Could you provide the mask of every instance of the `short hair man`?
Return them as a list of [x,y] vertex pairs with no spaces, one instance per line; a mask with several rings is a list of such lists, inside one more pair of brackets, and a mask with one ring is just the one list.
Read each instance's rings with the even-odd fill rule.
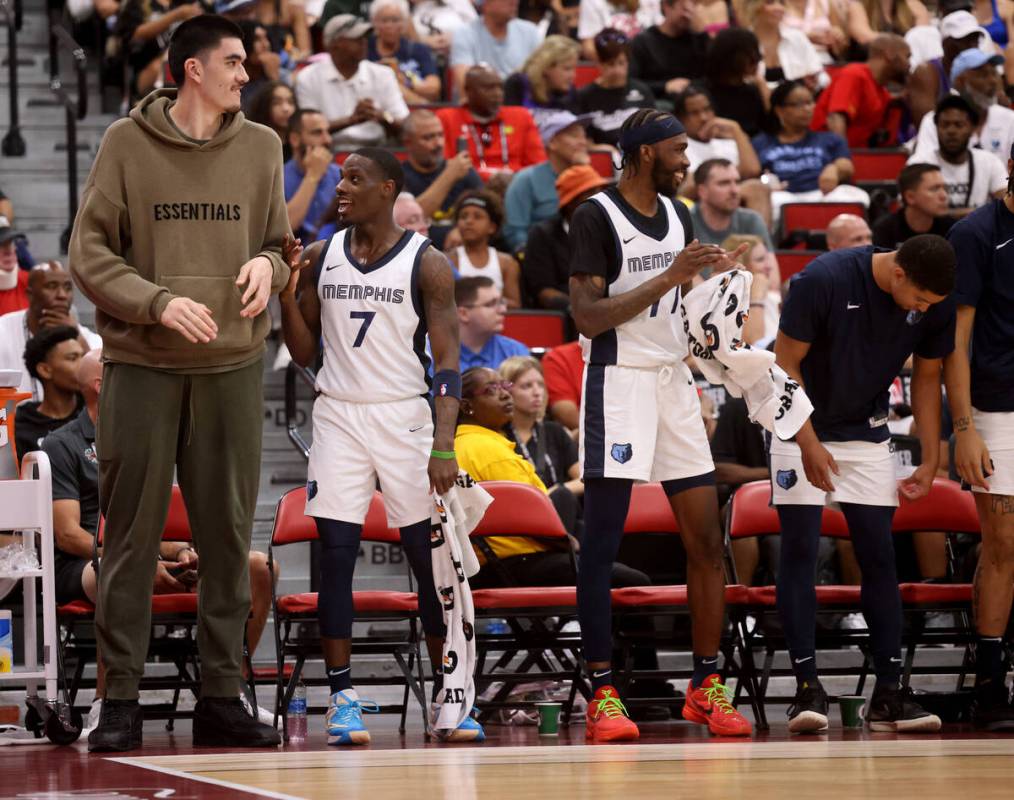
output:
[[944,237],[955,222],[948,214],[948,197],[945,183],[939,167],[933,164],[917,164],[904,166],[898,178],[898,189],[903,208],[880,219],[873,227],[873,243],[879,247],[896,249],[911,237],[919,234],[930,233]]
[[84,354],[77,329],[68,325],[42,329],[27,342],[24,354],[24,364],[30,376],[42,384],[45,396],[39,401],[27,401],[17,406],[15,417],[16,446],[19,460],[27,453],[38,449],[46,436],[75,417],[80,410],[81,400],[78,390],[77,374],[79,361]]
[[503,78],[488,65],[479,64],[468,69],[464,78],[464,101],[460,106],[439,109],[437,114],[444,127],[445,139],[445,158],[452,159],[460,149],[467,150],[480,176],[485,180],[501,171],[516,172],[527,166],[539,164],[546,160],[546,154],[538,128],[529,110],[519,106],[503,106]]
[[288,138],[293,157],[284,165],[284,187],[289,223],[296,236],[308,242],[318,238],[320,230],[335,220],[326,218],[342,175],[340,169],[334,162],[331,150],[332,140],[327,119],[324,114],[314,108],[300,108],[295,111],[289,121]]
[[892,145],[897,141],[897,127],[888,128],[887,112],[891,97],[885,86],[890,83],[905,83],[909,71],[910,47],[902,37],[894,34],[880,34],[868,45],[868,57],[865,62],[849,64],[836,73],[831,83],[821,94],[818,100],[811,126],[814,131],[829,130],[845,138],[851,148]]
[[697,0],[662,0],[661,7],[663,19],[660,23],[640,32],[631,42],[630,59],[630,77],[645,82],[657,98],[674,97],[684,90],[691,80],[704,78],[705,57],[710,37],[706,32],[693,30],[697,4]]
[[973,212],[951,229],[948,237],[958,256],[956,340],[954,350],[945,362],[945,382],[956,438],[954,463],[960,478],[972,487],[982,530],[982,549],[974,580],[974,622],[976,635],[976,701],[972,723],[987,730],[1014,731],[1014,713],[1006,680],[1009,667],[1009,637],[1010,599],[1014,575],[1014,456],[1010,448],[1012,419],[1014,414],[1014,335],[1008,300],[1014,276],[1014,249],[1009,245],[1014,237],[1014,147],[1007,162],[1008,188],[1006,195]]
[[405,177],[405,189],[414,195],[426,217],[432,220],[431,237],[438,248],[442,248],[444,240],[451,227],[450,220],[451,212],[458,197],[466,190],[483,188],[482,180],[474,169],[467,147],[450,157],[445,157],[445,135],[443,125],[435,113],[428,109],[416,109],[411,112],[402,127],[402,140],[409,158],[402,165]]
[[698,201],[690,213],[695,236],[700,242],[708,244],[720,244],[732,234],[748,234],[760,237],[769,251],[774,251],[770,235],[762,217],[755,211],[741,207],[740,171],[728,160],[716,158],[708,160],[699,165],[694,173]]
[[[943,360],[954,348],[955,305],[952,298],[956,259],[953,249],[940,236],[920,235],[908,240],[897,252],[874,252],[872,246],[822,254],[794,278],[782,311],[775,347],[776,363],[804,387],[815,409],[793,441],[771,440],[772,501],[779,514],[782,534],[778,580],[778,606],[797,683],[796,699],[789,712],[790,733],[816,732],[828,728],[828,700],[818,678],[813,636],[816,622],[814,579],[822,511],[826,503],[838,502],[846,519],[862,575],[862,607],[869,626],[876,684],[866,717],[871,730],[920,733],[940,730],[940,719],[920,708],[900,685],[902,612],[892,540],[892,522],[899,494],[912,501],[928,494],[939,462],[941,404],[940,377]],[[898,480],[887,427],[889,388],[908,359],[913,355],[912,404],[922,448],[922,463],[910,477]]]
[[522,170],[513,179],[507,189],[504,201],[507,221],[503,231],[503,236],[511,250],[516,252],[524,247],[529,232],[533,225],[554,216],[560,209],[555,183],[557,176],[570,167],[590,163],[586,128],[590,121],[590,116],[578,117],[568,111],[550,111],[539,115],[538,125],[547,156],[546,162]]
[[17,390],[31,393],[34,400],[42,400],[44,393],[42,383],[31,376],[24,368],[24,354],[28,339],[44,329],[59,326],[69,326],[78,328],[82,350],[103,346],[101,337],[80,323],[72,306],[74,289],[71,276],[58,261],[38,263],[29,273],[27,288],[29,303],[27,308],[0,316],[0,368],[21,371],[21,380]]
[[872,232],[866,220],[854,214],[842,213],[831,220],[826,231],[827,249],[831,251],[868,245],[872,242]]
[[74,277],[97,306],[97,323],[103,335],[102,417],[112,422],[98,427],[99,477],[105,512],[104,566],[99,575],[96,629],[108,671],[106,694],[98,727],[88,736],[91,751],[124,751],[142,746],[143,713],[137,698],[147,650],[152,579],[175,472],[202,557],[200,567],[202,599],[198,612],[202,686],[192,729],[196,746],[277,747],[278,732],[253,718],[239,700],[244,629],[251,610],[248,557],[260,472],[264,340],[272,325],[266,310],[270,294],[286,284],[290,271],[280,252],[290,234],[283,190],[281,142],[270,129],[247,121],[240,112],[241,89],[247,82],[240,28],[222,17],[202,14],[180,25],[172,36],[167,59],[178,89],[156,90],[108,129],[85,187],[69,250]]
[[466,25],[456,29],[452,35],[450,59],[454,89],[460,93],[464,85],[465,75],[471,67],[480,64],[489,65],[502,79],[519,70],[541,41],[543,34],[535,24],[518,16],[519,0],[487,0],[480,5],[480,17]]
[[934,116],[938,137],[938,148],[934,151],[924,151],[909,158],[909,163],[924,163],[935,164],[940,168],[948,194],[948,204],[951,216],[960,218],[995,198],[1002,197],[1006,188],[1007,176],[1002,162],[991,153],[970,146],[971,136],[979,121],[979,114],[963,97],[948,94],[937,106]]
[[522,276],[528,295],[534,298],[538,307],[569,312],[570,301],[569,291],[570,248],[568,238],[570,221],[578,204],[609,184],[591,165],[575,165],[563,170],[556,178],[555,184],[560,206],[560,213],[535,225],[528,234]]
[[0,316],[27,308],[29,303],[27,287],[29,275],[27,271],[20,269],[17,248],[17,241],[24,236],[13,227],[7,216],[0,215]]
[[323,33],[323,43],[330,57],[300,71],[294,84],[299,107],[318,108],[327,118],[337,148],[352,148],[364,145],[381,144],[398,133],[401,124],[409,112],[397,84],[396,75],[387,67],[367,60],[367,37],[373,28],[369,23],[351,14],[340,14],[328,20]]
[[530,355],[529,350],[524,344],[502,334],[507,304],[491,278],[484,276],[461,278],[455,282],[455,301],[457,308],[461,345],[460,362],[464,370],[479,366],[497,370],[502,362],[511,356]]
[[[951,94],[964,98],[979,115],[979,122],[974,128],[970,142],[971,148],[980,148],[993,154],[1002,161],[1006,159],[1014,140],[1014,111],[999,102],[1004,90],[1002,75],[998,68],[1005,62],[1002,55],[985,53],[976,46],[959,54],[951,67],[952,85]],[[932,110],[922,117],[913,153],[934,152],[939,146],[939,138]]]

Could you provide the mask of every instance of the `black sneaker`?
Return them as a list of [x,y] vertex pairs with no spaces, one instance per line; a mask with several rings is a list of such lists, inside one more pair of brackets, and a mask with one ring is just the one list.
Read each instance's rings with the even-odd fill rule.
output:
[[915,733],[933,733],[940,730],[941,722],[939,717],[926,711],[914,701],[911,688],[894,687],[875,688],[866,716],[871,731],[880,732]]
[[143,712],[138,700],[127,700],[105,699],[102,704],[99,720],[96,728],[88,734],[88,752],[122,752],[142,747]]
[[280,733],[272,727],[260,722],[245,709],[239,697],[231,698],[202,698],[197,702],[194,713],[193,730],[193,744],[197,746],[218,747],[275,747],[281,743]]
[[1011,703],[1010,691],[1002,679],[981,681],[976,688],[972,716],[972,722],[976,728],[991,731],[1014,731],[1014,707]]
[[803,682],[799,686],[793,703],[787,711],[789,719],[788,728],[790,733],[796,734],[819,733],[828,730],[828,698],[825,691],[819,682],[813,683]]

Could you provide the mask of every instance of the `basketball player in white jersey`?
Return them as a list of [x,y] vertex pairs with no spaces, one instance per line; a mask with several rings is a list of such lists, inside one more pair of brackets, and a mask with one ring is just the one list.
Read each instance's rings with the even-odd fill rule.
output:
[[[305,513],[315,518],[321,539],[320,627],[331,696],[326,721],[329,745],[369,743],[361,711],[377,710],[375,704],[360,700],[351,679],[352,580],[362,526],[378,479],[384,495],[388,523],[400,529],[403,547],[418,582],[419,612],[439,692],[444,625],[433,581],[430,546],[431,492],[445,493],[458,476],[453,446],[461,383],[458,369],[459,341],[452,271],[445,257],[423,236],[396,226],[392,209],[404,182],[398,159],[380,148],[363,148],[347,158],[336,194],[339,217],[348,227],[311,246],[298,266],[304,267],[281,296],[285,342],[297,364],[312,364],[323,339],[323,363],[317,377]],[[478,722],[469,719],[446,739],[476,741],[485,737]],[[430,406],[429,358],[424,347],[428,333],[434,362],[435,427]]]
[[571,302],[586,364],[581,416],[580,442],[585,484],[585,528],[578,576],[578,603],[585,662],[595,694],[588,707],[586,737],[593,742],[635,739],[639,734],[612,684],[610,573],[622,536],[633,480],[662,482],[681,530],[688,559],[688,588],[693,629],[694,674],[687,690],[683,718],[708,725],[712,732],[723,735],[749,735],[751,724],[732,707],[718,672],[718,654],[724,619],[723,547],[712,460],[693,377],[685,363],[688,347],[681,304],[681,287],[705,267],[726,268],[744,248],[732,253],[693,240],[692,223],[685,206],[668,198],[689,167],[686,130],[671,114],[642,108],[621,126],[622,176],[617,187],[596,194],[576,209],[571,226]]

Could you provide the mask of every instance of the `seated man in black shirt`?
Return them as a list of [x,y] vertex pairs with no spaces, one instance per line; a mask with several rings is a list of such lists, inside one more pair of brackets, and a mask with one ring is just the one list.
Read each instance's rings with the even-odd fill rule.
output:
[[880,219],[873,227],[873,244],[879,247],[895,249],[914,235],[928,233],[945,236],[956,220],[948,214],[948,195],[946,185],[939,166],[933,164],[913,163],[904,167],[898,176],[898,188],[902,206],[898,211]]
[[704,77],[705,57],[709,42],[709,34],[692,32],[692,28],[696,7],[696,0],[662,0],[661,7],[663,21],[637,35],[631,43],[630,60],[630,77],[644,82],[657,98],[674,97],[686,88],[692,80]]
[[526,294],[541,308],[569,311],[570,302],[569,293],[570,248],[568,242],[568,236],[571,217],[579,204],[609,184],[589,165],[579,165],[565,169],[557,178],[555,182],[560,204],[560,214],[537,224],[530,230],[522,266],[522,277]]
[[77,368],[84,351],[79,339],[79,331],[70,325],[42,329],[26,343],[24,355],[25,366],[31,377],[41,382],[44,393],[42,401],[31,401],[20,404],[15,411],[15,442],[19,461],[28,452],[38,450],[44,438],[50,433],[73,419],[81,409],[82,401],[78,393]]
[[[76,376],[79,390],[84,400],[84,407],[74,419],[45,438],[42,448],[50,459],[52,474],[55,586],[57,604],[63,604],[78,600],[95,602],[97,586],[96,566],[93,560],[94,538],[98,530],[100,515],[98,476],[98,458],[95,443],[102,377],[101,352],[93,349],[80,358]],[[182,542],[163,542],[160,546],[159,560],[154,580],[154,593],[159,594],[188,592],[195,588],[198,566],[198,554],[189,544]],[[255,651],[266,622],[271,600],[271,578],[265,553],[251,551],[249,559],[251,590],[251,614],[245,631],[250,654]],[[101,699],[104,693],[104,668],[99,658],[95,701],[88,716],[88,727],[94,727],[99,717]],[[273,716],[261,710],[261,721],[270,723]],[[97,553],[101,564],[101,546]]]
[[438,117],[429,109],[416,109],[406,118],[402,130],[403,143],[408,152],[408,159],[403,165],[406,191],[413,194],[427,217],[433,221],[429,235],[438,249],[443,249],[447,234],[453,226],[451,211],[459,196],[466,190],[483,188],[483,182],[473,167],[467,147],[450,160],[444,159],[445,147],[444,129]]

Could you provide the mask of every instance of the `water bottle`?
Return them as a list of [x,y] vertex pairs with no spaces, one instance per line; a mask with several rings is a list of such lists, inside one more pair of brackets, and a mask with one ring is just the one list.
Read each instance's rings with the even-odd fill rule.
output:
[[304,742],[307,736],[307,696],[306,687],[301,680],[295,688],[288,706],[287,723],[288,737],[290,742]]

